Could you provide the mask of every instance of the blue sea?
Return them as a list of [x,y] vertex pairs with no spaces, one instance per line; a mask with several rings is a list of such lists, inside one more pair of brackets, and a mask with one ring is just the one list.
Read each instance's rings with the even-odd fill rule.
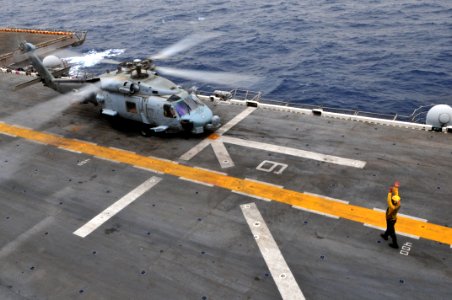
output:
[[[293,102],[363,110],[372,112],[409,114],[417,107],[434,103],[452,104],[452,0],[425,1],[409,0],[360,0],[251,1],[223,0],[162,1],[112,0],[100,1],[86,0],[22,1],[1,0],[0,26],[51,29],[88,30],[87,40],[78,50],[85,56],[94,53],[109,53],[117,59],[145,58],[193,33],[206,32],[222,33],[219,37],[159,63],[164,66],[241,73],[259,76],[261,80],[252,86],[220,86],[171,78],[186,87],[195,85],[203,90],[241,88],[263,91],[264,98]],[[101,73],[113,67],[105,64],[85,66],[90,72]]]

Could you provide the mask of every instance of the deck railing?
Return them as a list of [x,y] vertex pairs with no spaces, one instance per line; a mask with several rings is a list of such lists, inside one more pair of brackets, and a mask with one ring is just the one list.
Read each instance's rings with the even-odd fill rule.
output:
[[[235,89],[227,91],[231,96],[232,99],[247,101],[254,101],[269,104],[299,108],[312,110],[315,109],[319,109],[323,111],[328,112],[357,116],[376,118],[388,120],[410,122],[422,124],[425,124],[426,115],[428,111],[433,105],[425,105],[417,108],[409,115],[398,114],[396,113],[392,114],[373,112],[335,107],[331,107],[320,105],[290,102],[278,100],[263,98],[261,92],[252,91],[246,90]],[[214,95],[214,91],[198,91],[199,94],[206,96]]]

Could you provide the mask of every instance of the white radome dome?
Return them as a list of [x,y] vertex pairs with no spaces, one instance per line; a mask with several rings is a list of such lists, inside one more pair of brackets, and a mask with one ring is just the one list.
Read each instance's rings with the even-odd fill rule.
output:
[[450,126],[452,126],[452,109],[449,105],[443,104],[439,104],[441,105],[436,105],[431,108],[428,112],[426,118],[426,124],[438,128]]
[[63,62],[61,59],[54,55],[48,55],[50,56],[46,56],[43,60],[43,65],[47,68],[52,68],[63,67]]

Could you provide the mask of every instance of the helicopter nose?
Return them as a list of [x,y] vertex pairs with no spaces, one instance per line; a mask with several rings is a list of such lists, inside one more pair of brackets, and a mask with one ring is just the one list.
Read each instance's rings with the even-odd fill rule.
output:
[[191,131],[192,133],[199,134],[204,132],[206,128],[206,125],[211,122],[212,117],[212,113],[209,109],[205,109],[205,107],[203,107],[198,109],[191,112],[191,113],[187,119],[183,119],[179,122],[184,130]]
[[220,127],[221,125],[221,120],[219,116],[218,115],[214,115],[211,119],[211,121],[207,124],[205,125],[206,129],[211,131],[216,129]]

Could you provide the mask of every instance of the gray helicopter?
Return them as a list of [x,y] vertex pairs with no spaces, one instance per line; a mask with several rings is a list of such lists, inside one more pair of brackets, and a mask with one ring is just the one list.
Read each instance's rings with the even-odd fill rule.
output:
[[76,92],[72,95],[83,102],[90,102],[101,107],[101,113],[111,118],[120,117],[142,123],[140,133],[145,136],[158,132],[176,132],[181,131],[199,134],[208,131],[213,131],[221,126],[220,117],[212,113],[211,109],[196,96],[195,92],[186,90],[158,74],[162,73],[179,77],[223,84],[228,83],[249,83],[255,81],[254,77],[245,75],[219,72],[209,72],[158,67],[154,63],[154,59],[163,59],[213,37],[208,35],[199,36],[187,38],[167,48],[158,54],[143,60],[137,59],[133,61],[120,63],[110,60],[106,62],[118,64],[115,72],[108,72],[98,77],[86,78],[55,78],[45,66],[35,52],[36,48],[33,44],[25,42],[21,44],[21,48],[29,57],[33,66],[38,73],[43,84],[61,93]]

